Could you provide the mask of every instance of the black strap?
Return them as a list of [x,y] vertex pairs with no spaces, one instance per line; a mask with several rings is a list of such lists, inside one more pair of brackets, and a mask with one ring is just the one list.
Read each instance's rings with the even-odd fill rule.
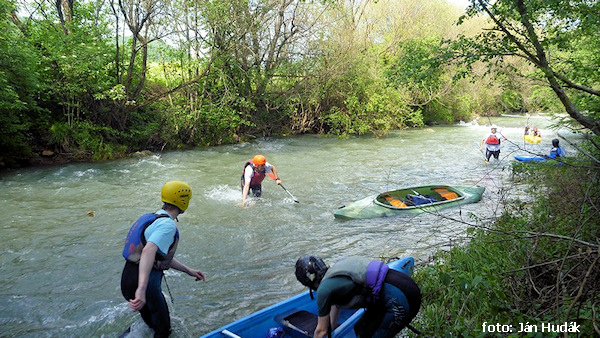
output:
[[409,316],[412,318],[416,315],[420,308],[421,302],[421,293],[420,289],[417,284],[413,281],[411,277],[397,270],[389,269],[384,282],[392,285],[398,288],[403,292],[407,299],[410,307],[410,312]]
[[151,225],[159,218],[170,217],[169,215],[165,214],[154,214],[157,216],[155,220],[145,225],[144,229],[141,232],[141,236],[140,234],[142,244],[145,246],[147,243],[146,239],[145,238],[145,232],[147,228]]

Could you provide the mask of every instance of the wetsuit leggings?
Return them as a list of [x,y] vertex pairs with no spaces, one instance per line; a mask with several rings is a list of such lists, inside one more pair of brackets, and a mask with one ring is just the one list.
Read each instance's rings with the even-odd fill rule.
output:
[[409,324],[416,315],[420,308],[421,302],[421,294],[419,288],[410,277],[394,270],[390,270],[387,277],[380,294],[381,298],[378,303],[367,308],[364,314],[355,325],[355,332],[358,337],[391,338],[395,337],[399,332]]
[[[154,337],[168,337],[171,332],[170,317],[167,303],[162,292],[161,283],[163,272],[152,268],[149,278],[146,294],[146,305],[139,311],[145,323],[154,330]],[[135,292],[138,285],[139,267],[136,263],[127,262],[123,270],[121,281],[121,288],[123,296],[127,300],[135,299]]]
[[488,149],[486,149],[486,158],[488,162],[492,156],[492,154],[497,161],[499,158],[500,150],[492,151]]

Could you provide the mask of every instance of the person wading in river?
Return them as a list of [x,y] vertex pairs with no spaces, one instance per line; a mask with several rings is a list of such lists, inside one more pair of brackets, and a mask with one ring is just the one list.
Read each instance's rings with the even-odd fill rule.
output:
[[262,155],[257,155],[245,163],[241,179],[242,197],[241,206],[244,206],[250,190],[252,191],[254,197],[260,197],[262,192],[262,182],[266,175],[274,179],[279,186],[282,182],[279,178],[276,168],[265,160],[267,159]]
[[421,302],[421,293],[417,284],[406,274],[389,268],[386,264],[380,261],[362,257],[348,257],[337,262],[329,268],[320,257],[312,255],[306,255],[297,260],[295,274],[298,281],[302,284],[317,292],[316,298],[318,311],[317,327],[314,332],[314,337],[325,337],[329,330],[333,331],[338,325],[339,308],[349,308],[353,309],[366,308],[365,312],[355,325],[354,329],[357,337],[394,337],[405,327],[409,324],[419,311]]
[[179,233],[175,223],[177,217],[187,209],[193,192],[187,184],[181,181],[169,181],[163,187],[161,193],[161,199],[164,204],[162,209],[153,214],[142,215],[132,226],[127,235],[123,251],[123,255],[126,261],[121,280],[121,288],[124,298],[129,301],[130,308],[134,311],[139,311],[144,321],[154,332],[154,337],[168,337],[171,332],[170,316],[166,301],[162,293],[161,284],[164,270],[171,268],[184,272],[200,281],[205,279],[204,273],[199,270],[194,270],[179,261],[174,257],[179,239]]
[[488,163],[492,155],[493,155],[496,160],[500,159],[499,158],[501,144],[501,140],[508,140],[502,135],[497,133],[497,127],[492,125],[491,129],[491,133],[484,137],[480,143],[480,149],[485,143],[486,147],[486,159],[485,163]]

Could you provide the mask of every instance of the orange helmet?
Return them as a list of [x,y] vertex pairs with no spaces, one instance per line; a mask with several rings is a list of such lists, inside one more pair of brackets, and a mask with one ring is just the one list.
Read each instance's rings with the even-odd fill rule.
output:
[[258,166],[259,165],[265,165],[266,161],[266,158],[262,155],[257,155],[253,157],[253,161],[254,165]]

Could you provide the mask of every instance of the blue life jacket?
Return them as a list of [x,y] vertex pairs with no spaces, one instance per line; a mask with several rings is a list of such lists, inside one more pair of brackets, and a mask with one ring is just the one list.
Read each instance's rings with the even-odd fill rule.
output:
[[[158,218],[169,217],[167,214],[159,214],[149,213],[141,216],[131,227],[127,235],[122,255],[126,260],[137,264],[140,260],[142,251],[147,242],[144,235],[145,230]],[[169,269],[178,243],[179,234],[177,229],[173,243],[170,247],[166,255],[157,252],[154,264],[154,268],[161,270],[165,270]]]
[[553,147],[550,152],[549,157],[553,159],[559,157],[564,157],[564,152],[562,148],[560,147]]
[[322,280],[338,276],[346,276],[351,278],[353,282],[361,287],[359,294],[355,295],[347,304],[339,305],[343,308],[351,308],[364,307],[365,304],[374,303],[379,299],[381,290],[386,276],[389,269],[388,265],[378,260],[373,260],[361,257],[349,257],[335,263],[333,266],[328,269]]

